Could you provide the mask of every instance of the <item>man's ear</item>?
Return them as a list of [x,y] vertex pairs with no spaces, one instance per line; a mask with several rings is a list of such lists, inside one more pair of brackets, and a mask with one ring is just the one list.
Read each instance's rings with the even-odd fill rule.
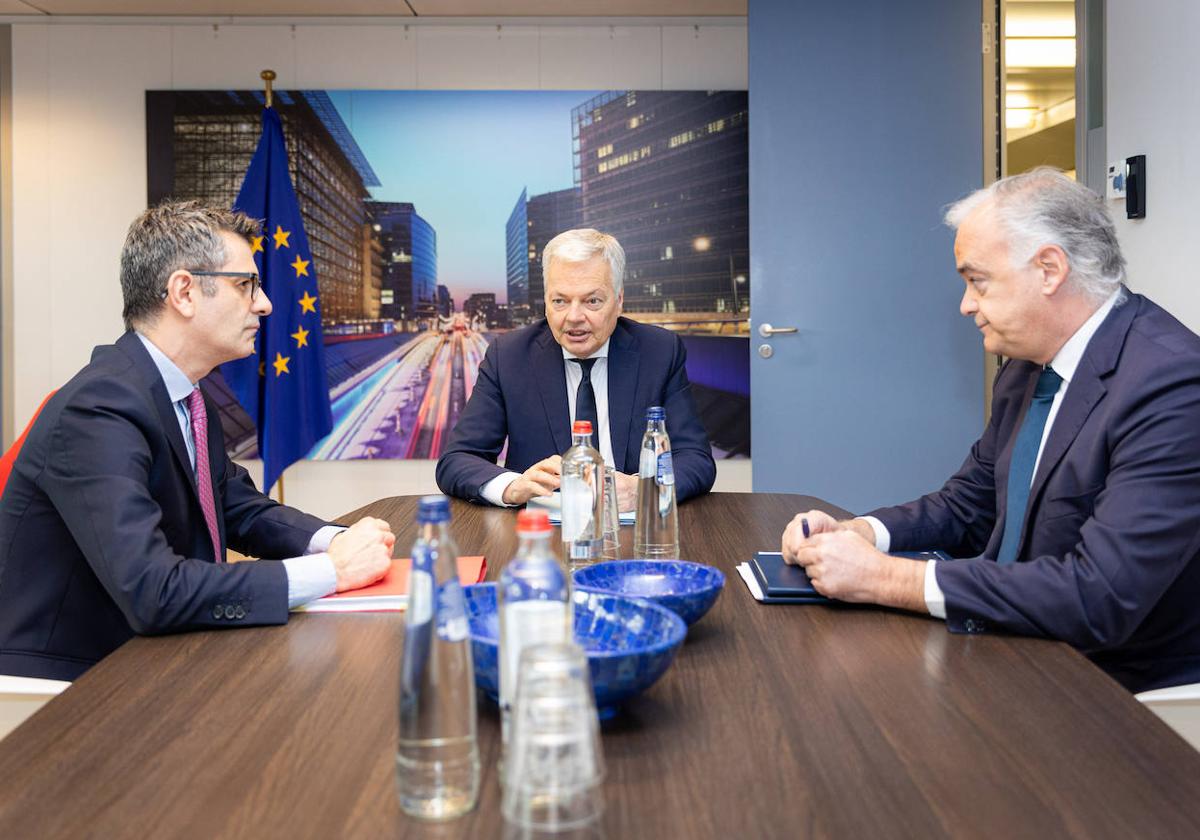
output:
[[617,298],[617,311],[622,313],[623,309],[623,289],[618,293]]
[[1041,294],[1050,296],[1056,293],[1066,281],[1070,272],[1069,260],[1064,250],[1059,245],[1045,245],[1038,250],[1033,259],[1033,264],[1041,273]]
[[195,298],[200,292],[196,279],[188,272],[184,270],[177,270],[170,275],[166,284],[166,295],[165,302],[168,307],[173,309],[186,318],[192,318],[195,313]]

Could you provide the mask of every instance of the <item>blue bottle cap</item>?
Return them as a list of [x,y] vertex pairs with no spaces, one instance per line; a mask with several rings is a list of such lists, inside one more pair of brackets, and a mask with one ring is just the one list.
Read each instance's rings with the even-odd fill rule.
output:
[[661,420],[665,419],[665,409],[660,406],[652,406],[647,409],[646,414],[646,420],[651,421]]
[[448,522],[450,518],[450,512],[449,499],[443,495],[429,495],[421,498],[418,503],[417,522],[421,524]]

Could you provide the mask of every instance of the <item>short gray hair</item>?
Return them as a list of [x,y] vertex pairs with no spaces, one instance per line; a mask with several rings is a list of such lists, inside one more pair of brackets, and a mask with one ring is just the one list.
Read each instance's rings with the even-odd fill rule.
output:
[[947,225],[956,230],[970,213],[988,202],[1007,233],[1010,259],[1014,266],[1024,265],[1043,245],[1057,245],[1066,253],[1070,269],[1069,280],[1078,290],[1096,303],[1105,300],[1126,280],[1126,264],[1119,245],[1113,221],[1101,197],[1053,167],[1039,167],[1027,172],[1001,179],[951,205],[943,216]]
[[[261,223],[241,212],[204,205],[197,201],[173,201],[169,199],[141,213],[130,226],[120,257],[120,277],[123,299],[123,316],[127,330],[133,329],[137,324],[155,320],[164,304],[162,295],[171,274],[177,270],[216,271],[229,260],[221,232],[233,233],[247,240],[260,233]],[[216,287],[211,278],[200,278],[202,293],[214,295]]]
[[544,247],[542,258],[543,274],[547,273],[553,260],[560,260],[570,262],[585,262],[599,255],[603,257],[608,264],[614,293],[620,294],[623,288],[625,261],[625,252],[615,237],[590,228],[568,230],[557,235]]

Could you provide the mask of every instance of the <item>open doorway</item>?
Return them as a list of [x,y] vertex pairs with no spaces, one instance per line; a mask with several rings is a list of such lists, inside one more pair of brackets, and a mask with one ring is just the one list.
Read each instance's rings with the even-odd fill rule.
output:
[[1041,165],[1050,165],[1063,170],[1072,177],[1076,177],[1076,4],[1071,0],[1006,0],[1003,17],[1004,59],[1004,117],[1005,137],[1004,174],[1016,174]]

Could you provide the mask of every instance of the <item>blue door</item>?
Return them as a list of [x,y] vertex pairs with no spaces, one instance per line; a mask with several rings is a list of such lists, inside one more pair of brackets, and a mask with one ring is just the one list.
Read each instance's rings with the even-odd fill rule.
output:
[[[962,285],[954,270],[952,232],[941,224],[943,207],[982,184],[981,6],[964,0],[846,0],[834,3],[793,0],[750,0],[749,55],[752,334],[750,343],[754,490],[812,494],[855,511],[908,500],[936,488],[958,467],[983,426],[983,349],[975,326],[957,313]],[[763,337],[767,326],[797,330]]]

